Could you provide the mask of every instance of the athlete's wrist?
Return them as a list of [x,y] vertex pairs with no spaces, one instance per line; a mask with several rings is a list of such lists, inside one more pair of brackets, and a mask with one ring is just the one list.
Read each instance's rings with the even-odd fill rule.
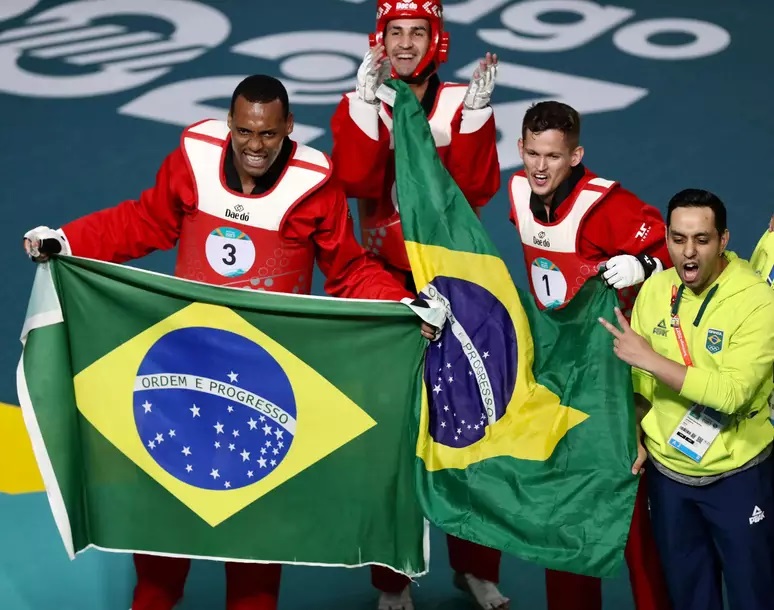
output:
[[642,266],[644,274],[644,280],[647,280],[650,276],[663,270],[663,265],[660,260],[645,253],[634,256]]

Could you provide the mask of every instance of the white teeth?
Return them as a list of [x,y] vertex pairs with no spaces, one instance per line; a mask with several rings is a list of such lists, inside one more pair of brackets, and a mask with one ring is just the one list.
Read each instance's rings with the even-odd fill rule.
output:
[[540,180],[546,179],[547,177],[547,175],[540,174],[536,174],[535,177]]

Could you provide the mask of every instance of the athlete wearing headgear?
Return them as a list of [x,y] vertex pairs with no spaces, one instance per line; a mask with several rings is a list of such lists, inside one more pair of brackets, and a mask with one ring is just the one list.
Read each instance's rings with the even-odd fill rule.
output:
[[426,53],[420,59],[412,73],[407,76],[398,72],[395,67],[388,63],[385,64],[391,67],[391,77],[400,78],[406,82],[417,84],[422,83],[435,73],[440,65],[448,60],[449,33],[443,31],[442,10],[440,2],[431,1],[419,6],[413,2],[398,2],[394,4],[384,2],[378,6],[376,27],[375,31],[369,35],[369,42],[371,50],[384,45],[384,37],[387,26],[390,21],[402,18],[413,19],[425,19],[429,22],[430,32],[430,42]]
[[443,30],[442,8],[440,0],[401,2],[382,0],[378,5],[375,31],[370,36],[371,47],[358,70],[356,90],[344,95],[332,119],[334,172],[350,198],[357,198],[363,242],[367,249],[384,258],[398,277],[409,280],[410,269],[403,241],[395,189],[394,158],[391,139],[392,122],[390,108],[376,97],[377,88],[391,76],[406,81],[419,99],[426,113],[440,158],[474,210],[485,205],[500,187],[500,171],[496,146],[496,128],[490,101],[497,75],[497,56],[487,53],[476,69],[468,85],[440,81],[437,73],[439,66],[446,61],[449,48],[449,34]]
[[[448,59],[449,35],[443,28],[442,7],[440,0],[395,1],[380,0],[377,6],[376,27],[370,38],[370,47],[358,71],[355,91],[345,94],[332,119],[334,174],[343,185],[348,197],[357,198],[363,245],[384,261],[389,270],[415,292],[401,229],[396,194],[391,109],[377,97],[377,89],[388,78],[401,78],[415,92],[426,114],[440,158],[474,210],[488,203],[500,187],[500,170],[497,153],[495,123],[490,101],[497,74],[497,56],[487,53],[476,68],[468,85],[442,82],[437,75],[438,67]],[[471,594],[480,608],[487,610],[506,610],[510,602],[497,590],[501,552],[448,536],[448,544],[455,585]],[[379,610],[413,610],[409,579],[384,568],[373,567],[372,582],[382,593],[379,602]]]

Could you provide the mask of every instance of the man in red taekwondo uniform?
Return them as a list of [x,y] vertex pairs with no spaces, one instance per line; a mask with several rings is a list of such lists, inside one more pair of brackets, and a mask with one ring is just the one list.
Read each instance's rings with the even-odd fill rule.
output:
[[343,184],[348,197],[357,198],[364,245],[373,252],[383,257],[401,279],[411,275],[403,240],[396,198],[391,109],[377,98],[376,92],[380,84],[390,76],[407,82],[419,99],[426,114],[441,160],[474,210],[485,205],[499,189],[500,176],[493,111],[489,103],[496,79],[497,57],[487,53],[475,73],[470,85],[441,82],[435,71],[448,58],[449,34],[443,31],[442,8],[439,0],[396,2],[391,0],[378,3],[375,33],[370,36],[371,47],[358,71],[356,91],[344,95],[332,118],[334,172]]
[[[285,87],[273,77],[258,75],[246,78],[234,91],[227,121],[207,120],[188,127],[182,134],[181,145],[166,158],[158,172],[155,186],[143,192],[141,197],[82,217],[55,230],[40,226],[25,235],[25,248],[36,261],[47,259],[39,254],[41,244],[53,239],[63,253],[119,263],[140,257],[158,249],[169,249],[179,244],[175,276],[219,285],[274,292],[309,294],[315,258],[326,278],[325,289],[332,296],[397,300],[413,297],[356,240],[345,194],[332,178],[331,162],[323,152],[293,142],[289,137],[294,126]],[[138,579],[131,610],[169,610],[181,599],[190,563],[189,559],[142,555],[134,555]],[[280,584],[280,564],[226,563],[228,610],[276,610]],[[423,335],[432,339],[431,327],[423,325]]]
[[[379,1],[375,31],[370,37],[370,49],[358,71],[356,91],[344,95],[332,118],[334,171],[349,197],[357,198],[364,246],[382,259],[395,277],[415,292],[403,238],[396,195],[391,109],[376,96],[377,89],[390,76],[407,82],[419,99],[426,114],[441,160],[474,209],[484,206],[499,189],[500,176],[493,111],[489,103],[496,79],[497,57],[488,53],[480,63],[469,85],[442,83],[436,73],[439,65],[447,60],[449,34],[443,31],[442,8],[440,0]],[[508,608],[508,600],[497,590],[501,552],[448,536],[449,554],[456,586],[472,594],[479,607],[489,610]],[[408,579],[386,569],[374,567],[371,581],[381,592],[379,610],[411,610],[413,606]]]
[[[623,310],[629,317],[638,290],[643,281],[670,261],[666,245],[664,220],[657,209],[646,204],[616,182],[598,177],[582,165],[583,149],[580,145],[580,117],[573,108],[554,100],[533,105],[526,113],[518,146],[525,167],[510,179],[511,219],[520,233],[531,290],[541,308],[560,308],[573,297],[584,283],[604,265],[603,277],[608,285],[618,290]],[[669,608],[665,584],[650,525],[644,480],[640,481],[626,552],[636,610],[664,610]],[[548,570],[546,574],[548,610],[601,610],[601,581],[594,578]]]
[[[499,189],[500,177],[493,112],[489,103],[496,79],[497,57],[489,54],[482,60],[469,85],[442,83],[436,73],[439,65],[447,60],[449,37],[443,30],[442,7],[438,0],[411,2],[379,2],[376,28],[370,39],[371,47],[358,71],[356,91],[345,95],[332,118],[333,146],[332,154],[336,174],[349,197],[357,198],[363,241],[367,249],[381,257],[392,273],[414,292],[408,259],[403,241],[396,190],[390,107],[377,98],[376,92],[382,82],[390,76],[407,82],[419,99],[425,111],[440,158],[474,209],[484,206]],[[449,537],[449,552],[457,586],[472,594],[479,605],[486,609],[505,609],[509,601],[498,592],[500,552]],[[408,580],[385,569],[373,568],[372,582],[381,592],[379,610],[409,610],[413,607]]]

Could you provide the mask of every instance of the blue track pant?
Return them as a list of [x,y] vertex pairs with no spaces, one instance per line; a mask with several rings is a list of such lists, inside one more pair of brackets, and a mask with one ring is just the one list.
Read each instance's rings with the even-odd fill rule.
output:
[[725,582],[731,610],[774,610],[774,455],[756,466],[704,487],[692,487],[670,480],[651,466],[648,470],[649,481],[648,488],[653,529],[673,607],[680,610],[723,610],[720,574]]

